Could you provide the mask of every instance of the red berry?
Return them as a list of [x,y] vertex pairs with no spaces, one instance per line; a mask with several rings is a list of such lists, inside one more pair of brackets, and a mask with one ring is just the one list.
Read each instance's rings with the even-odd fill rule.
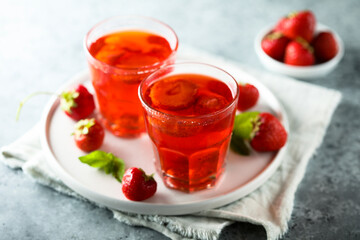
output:
[[285,52],[284,63],[291,65],[300,66],[306,66],[313,65],[315,61],[315,60],[314,56],[312,52],[312,48],[303,40],[299,39],[296,41],[291,41],[287,46]]
[[278,119],[271,114],[263,112],[259,114],[259,123],[258,130],[254,132],[254,136],[250,143],[253,149],[260,152],[267,151],[274,151],[278,150],[284,146],[286,142],[287,138],[287,133],[285,129]]
[[75,126],[74,139],[77,146],[77,147],[86,152],[90,152],[95,150],[99,148],[102,144],[104,139],[104,135],[105,135],[103,127],[93,118],[91,119],[84,119],[77,122]]
[[310,11],[299,11],[301,12],[296,12],[290,13],[287,17],[283,18],[280,19],[275,29],[276,30],[281,32],[287,37],[294,40],[295,39],[299,37],[300,37],[304,39],[308,42],[312,40],[314,33],[316,24],[316,20],[314,14]]
[[157,189],[157,184],[153,177],[153,175],[146,175],[146,173],[140,168],[139,168],[134,167],[127,169],[122,179],[122,192],[124,193],[125,197],[129,199],[130,200],[137,201],[141,201],[146,199],[149,198],[154,195]]
[[338,51],[338,46],[334,36],[331,32],[320,32],[315,38],[313,41],[314,53],[317,61],[321,62],[325,62],[335,57]]
[[61,107],[68,116],[75,120],[78,120],[83,119],[89,116],[94,111],[95,107],[94,99],[92,94],[88,92],[88,91],[83,85],[79,84],[75,89],[70,91],[64,92],[61,95]]
[[285,52],[285,49],[289,41],[289,39],[279,32],[273,32],[265,36],[261,43],[261,46],[264,52],[269,56],[274,59],[279,61],[283,61],[284,56]]
[[239,84],[239,93],[238,106],[237,108],[241,111],[245,111],[255,106],[259,98],[259,93],[258,89],[254,86],[250,84],[246,83],[245,85]]

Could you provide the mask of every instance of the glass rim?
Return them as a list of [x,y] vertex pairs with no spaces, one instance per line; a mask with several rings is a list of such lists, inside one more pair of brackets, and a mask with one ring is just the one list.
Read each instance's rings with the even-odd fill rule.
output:
[[[108,69],[121,70],[134,71],[149,70],[158,68],[164,65],[166,65],[166,63],[169,59],[173,58],[177,51],[178,47],[178,37],[175,31],[167,24],[157,19],[150,17],[146,16],[134,15],[122,15],[120,16],[115,16],[107,18],[99,22],[92,27],[87,33],[84,38],[83,42],[83,46],[86,54],[91,60],[104,66]],[[176,41],[175,46],[172,52],[167,58],[162,61],[154,63],[154,64],[137,67],[116,67],[101,61],[97,59],[91,54],[89,50],[89,46],[87,44],[87,40],[89,39],[89,35],[97,28],[105,23],[115,19],[137,19],[150,20],[150,21],[161,25],[170,30],[170,31],[174,36]]]
[[[219,67],[207,63],[197,62],[182,62],[180,63],[175,63],[161,68],[155,71],[149,75],[142,81],[141,82],[138,88],[138,93],[142,106],[143,106],[157,113],[159,113],[166,116],[170,118],[177,118],[182,120],[199,119],[207,118],[212,117],[216,115],[223,114],[221,113],[225,112],[235,104],[238,99],[239,93],[239,88],[238,83],[234,77],[231,74],[224,70]],[[147,103],[143,97],[142,87],[146,80],[154,75],[159,71],[163,71],[166,69],[178,66],[182,66],[180,65],[198,65],[208,67],[219,70],[220,71],[228,76],[234,81],[236,88],[236,93],[234,97],[230,103],[225,107],[216,111],[210,113],[202,114],[195,116],[181,116],[169,113],[164,112],[151,106]]]

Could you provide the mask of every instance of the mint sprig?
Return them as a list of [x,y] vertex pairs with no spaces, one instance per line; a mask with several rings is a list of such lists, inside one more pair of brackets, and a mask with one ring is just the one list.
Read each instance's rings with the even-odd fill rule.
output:
[[83,163],[87,164],[92,167],[97,168],[104,171],[107,174],[112,174],[120,183],[122,182],[122,178],[125,172],[125,164],[123,160],[117,157],[111,153],[103,152],[105,151],[96,150],[84,156],[79,157],[79,160]]
[[250,153],[250,149],[248,143],[254,136],[254,133],[258,130],[259,124],[258,125],[259,116],[260,112],[245,112],[235,116],[233,133],[230,145],[231,149],[236,152],[242,155],[249,155]]

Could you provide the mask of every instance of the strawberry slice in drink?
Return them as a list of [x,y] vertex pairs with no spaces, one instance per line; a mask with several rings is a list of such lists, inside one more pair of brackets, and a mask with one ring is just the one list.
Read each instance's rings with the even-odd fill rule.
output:
[[169,176],[185,182],[188,181],[189,175],[189,162],[187,156],[183,154],[182,153],[171,149],[165,148],[158,148],[158,152],[160,160],[161,167],[167,176]]
[[202,114],[206,114],[214,112],[219,110],[225,107],[228,103],[225,97],[222,96],[208,91],[204,91],[203,93],[199,94],[199,95],[195,104],[195,111],[198,113]]
[[228,101],[232,101],[233,97],[232,93],[228,86],[224,83],[217,80],[212,80],[207,83],[207,89],[208,89],[212,92],[218,94],[222,96]]
[[153,105],[155,107],[167,110],[180,110],[185,109],[191,106],[196,100],[196,96],[198,89],[197,85],[189,81],[181,79],[173,78],[168,79],[156,82],[151,88],[149,95]]
[[195,184],[205,180],[207,180],[212,177],[215,179],[218,165],[219,155],[219,149],[215,148],[211,148],[201,151],[197,152],[191,155],[189,159],[189,173],[190,183]]

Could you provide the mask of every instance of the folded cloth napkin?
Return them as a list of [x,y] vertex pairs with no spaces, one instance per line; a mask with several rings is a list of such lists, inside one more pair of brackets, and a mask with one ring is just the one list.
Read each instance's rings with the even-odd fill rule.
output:
[[[181,216],[165,216],[133,214],[111,210],[117,220],[130,225],[143,226],[156,230],[173,239],[218,239],[223,228],[235,221],[242,221],[264,226],[268,239],[277,239],[286,233],[293,206],[295,192],[304,175],[308,161],[321,143],[332,115],[341,98],[341,94],[339,92],[289,78],[248,69],[235,63],[192,49],[188,48],[179,50],[180,58],[214,63],[221,67],[234,66],[245,73],[253,76],[269,88],[281,102],[287,112],[290,130],[287,150],[283,158],[282,164],[268,181],[252,193],[228,205],[194,214]],[[1,161],[12,168],[20,168],[33,179],[58,191],[81,199],[86,200],[62,183],[48,165],[42,151],[39,138],[40,128],[39,124],[12,144],[1,148]]]

